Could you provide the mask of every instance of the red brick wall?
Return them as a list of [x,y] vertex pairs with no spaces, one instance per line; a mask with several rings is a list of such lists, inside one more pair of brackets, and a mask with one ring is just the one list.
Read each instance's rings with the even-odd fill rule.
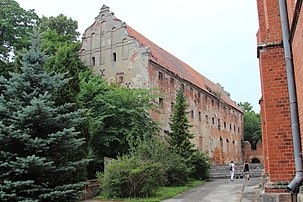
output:
[[257,149],[252,150],[251,148],[251,144],[247,141],[245,141],[245,147],[244,151],[245,151],[244,159],[245,163],[246,161],[250,163],[251,163],[253,159],[257,159],[261,162],[260,163],[264,164],[263,156],[262,143],[261,141],[257,143],[256,148]]
[[[300,14],[300,15],[296,29],[296,30],[292,44],[293,56],[294,67],[295,77],[297,92],[297,98],[299,117],[301,131],[301,134],[302,134],[303,122],[303,67],[303,56],[302,58],[303,50],[303,34],[302,36],[303,30],[303,17],[302,8]],[[302,135],[301,136],[301,144],[303,144],[302,139]]]
[[[259,49],[259,57],[261,84],[263,101],[261,105],[262,123],[263,147],[265,162],[265,169],[269,176],[269,181],[272,185],[276,183],[291,181],[294,176],[294,162],[291,129],[288,91],[283,49],[280,44],[282,40],[280,22],[279,8],[277,0],[257,0],[258,5],[259,21],[258,45],[263,45],[263,47]],[[268,192],[276,192],[275,187],[271,185],[271,189],[264,189]]]
[[[198,149],[206,153],[210,158],[212,164],[227,164],[232,160],[237,163],[243,163],[241,140],[243,139],[244,124],[243,113],[225,103],[210,93],[200,89],[188,82],[168,71],[158,65],[151,62],[148,69],[151,87],[157,87],[163,99],[163,106],[160,110],[161,114],[153,113],[152,116],[161,123],[162,130],[170,131],[169,120],[172,113],[171,107],[171,103],[175,103],[175,97],[177,89],[184,85],[184,93],[187,101],[189,114],[188,115],[188,119],[193,126],[190,131],[195,135],[192,141]],[[159,79],[159,72],[161,72],[161,79]],[[175,80],[172,85],[171,79]],[[191,115],[191,111],[193,111],[193,118]],[[214,124],[212,121],[214,118]]]

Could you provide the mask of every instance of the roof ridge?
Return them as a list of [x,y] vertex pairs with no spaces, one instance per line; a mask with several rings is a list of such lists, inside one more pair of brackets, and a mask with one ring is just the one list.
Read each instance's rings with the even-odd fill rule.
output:
[[[188,81],[205,91],[212,94],[213,96],[218,97],[218,95],[215,95],[214,92],[218,92],[221,93],[221,99],[225,102],[230,105],[234,108],[242,112],[243,110],[230,98],[228,93],[223,89],[221,85],[216,84],[183,61],[178,58],[166,50],[156,44],[141,34],[130,26],[126,24],[126,28],[128,35],[136,39],[139,44],[149,47],[151,51],[151,60],[157,64],[170,71],[176,74],[183,79]],[[211,93],[207,88],[213,89]]]

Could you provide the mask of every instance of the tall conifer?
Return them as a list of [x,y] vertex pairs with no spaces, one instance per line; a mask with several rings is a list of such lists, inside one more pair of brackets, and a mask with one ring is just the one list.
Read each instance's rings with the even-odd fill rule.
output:
[[84,158],[75,156],[73,152],[77,151],[85,141],[76,137],[80,134],[73,127],[82,121],[81,111],[70,111],[73,104],[67,103],[60,106],[56,106],[53,100],[55,91],[67,83],[67,81],[62,74],[53,75],[46,73],[43,67],[47,59],[40,47],[41,35],[38,30],[34,30],[31,39],[32,44],[29,51],[23,57],[23,66],[21,72],[11,74],[12,77],[8,80],[0,76],[0,84],[3,89],[0,99],[0,201],[75,201],[79,199],[84,182],[79,178],[80,172],[87,163]]
[[187,159],[188,158],[189,158],[194,151],[194,145],[189,140],[193,138],[193,134],[189,131],[190,127],[192,127],[189,123],[187,116],[188,112],[186,110],[187,108],[186,99],[181,88],[177,92],[176,98],[176,102],[173,108],[174,109],[173,114],[170,120],[170,127],[171,131],[169,133],[169,137],[168,141],[171,147],[176,151],[183,157]]

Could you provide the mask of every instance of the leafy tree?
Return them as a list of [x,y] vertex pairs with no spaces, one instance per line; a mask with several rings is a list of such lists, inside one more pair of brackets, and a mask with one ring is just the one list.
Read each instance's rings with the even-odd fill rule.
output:
[[38,17],[32,9],[28,11],[21,8],[19,4],[14,0],[0,0],[0,74],[8,77],[8,71],[12,71],[14,67],[12,57],[19,51],[23,48],[27,48],[30,44],[28,40],[28,36],[27,32],[29,32],[36,24]]
[[76,42],[80,34],[80,33],[76,31],[78,28],[78,22],[62,14],[59,14],[59,15],[55,17],[51,16],[52,17],[47,17],[43,16],[41,19],[41,25],[42,29],[47,31],[50,30],[54,31],[56,33],[63,38],[60,38],[65,41],[67,41]]
[[253,108],[250,103],[246,102],[242,103],[241,101],[238,105],[244,109],[244,140],[249,141],[252,146],[253,149],[256,149],[256,145],[258,142],[258,141],[262,139],[261,128],[260,122],[261,122],[260,114],[255,112],[252,110]]
[[23,57],[23,66],[20,73],[13,73],[10,79],[1,78],[0,83],[4,90],[0,97],[0,197],[0,201],[77,201],[82,191],[84,184],[78,177],[88,162],[80,156],[75,155],[75,151],[79,149],[85,140],[77,137],[80,133],[75,130],[75,126],[83,121],[82,115],[82,111],[71,111],[68,109],[74,105],[68,102],[60,106],[56,106],[53,100],[53,96],[57,89],[64,85],[68,82],[62,74],[51,75],[45,72],[43,66],[46,60],[46,57],[40,48],[41,35],[36,29],[32,36],[32,44],[30,49]]
[[56,102],[60,104],[66,101],[71,102],[76,102],[76,96],[80,90],[79,83],[80,83],[78,74],[86,69],[84,65],[81,61],[79,57],[79,52],[80,44],[77,40],[78,35],[79,37],[79,32],[76,31],[78,27],[78,22],[61,14],[55,17],[47,17],[43,16],[40,20],[40,24],[41,28],[44,32],[43,37],[42,47],[46,50],[46,54],[51,56],[45,65],[45,67],[48,72],[65,73],[70,80],[67,86],[58,90]]
[[70,79],[67,85],[59,89],[57,93],[56,99],[56,103],[61,104],[65,102],[73,102],[73,103],[77,101],[77,95],[80,91],[80,84],[79,73],[84,71],[86,68],[80,59],[78,53],[79,47],[79,43],[64,43],[55,51],[54,56],[50,57],[50,58],[46,64],[45,67],[48,72],[65,73],[66,77]]
[[193,138],[193,134],[189,131],[190,127],[192,127],[189,123],[187,116],[188,112],[186,110],[187,106],[185,97],[181,88],[177,92],[176,99],[176,103],[173,108],[174,110],[173,114],[171,118],[170,127],[171,131],[168,133],[169,137],[168,141],[171,147],[175,150],[183,157],[187,159],[193,154],[194,150],[194,145],[189,140]]
[[119,87],[114,85],[108,86],[107,82],[98,76],[94,75],[90,72],[82,73],[80,85],[81,89],[79,96],[79,101],[83,107],[87,109],[88,127],[93,151],[97,159],[100,160],[105,156],[115,158],[119,154],[123,154],[127,153],[131,145],[134,146],[143,139],[147,139],[159,132],[159,127],[153,120],[148,111],[154,106],[152,102],[154,95],[150,94],[150,90],[140,89],[130,89],[123,87]]

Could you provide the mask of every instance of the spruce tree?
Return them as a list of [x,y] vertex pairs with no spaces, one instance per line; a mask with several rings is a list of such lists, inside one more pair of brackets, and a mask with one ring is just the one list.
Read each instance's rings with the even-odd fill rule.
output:
[[29,51],[24,54],[22,68],[20,73],[12,73],[10,80],[0,76],[0,84],[3,89],[0,96],[0,201],[34,201],[38,202],[43,201],[77,201],[82,192],[85,182],[78,177],[83,169],[87,164],[87,160],[74,155],[84,142],[84,139],[78,138],[79,133],[73,128],[83,120],[82,115],[82,111],[71,111],[72,103],[66,103],[57,107],[54,101],[54,95],[57,90],[68,82],[62,74],[50,74],[46,72],[43,67],[47,58],[40,48],[41,36],[37,28],[31,36],[31,40],[32,44]]
[[195,150],[194,149],[194,145],[189,140],[193,138],[193,134],[188,130],[193,126],[190,125],[187,117],[188,111],[186,111],[187,108],[186,99],[181,88],[177,92],[176,98],[176,102],[173,108],[174,110],[172,116],[170,120],[170,129],[168,141],[170,145],[171,149],[172,148],[183,157],[187,160]]

